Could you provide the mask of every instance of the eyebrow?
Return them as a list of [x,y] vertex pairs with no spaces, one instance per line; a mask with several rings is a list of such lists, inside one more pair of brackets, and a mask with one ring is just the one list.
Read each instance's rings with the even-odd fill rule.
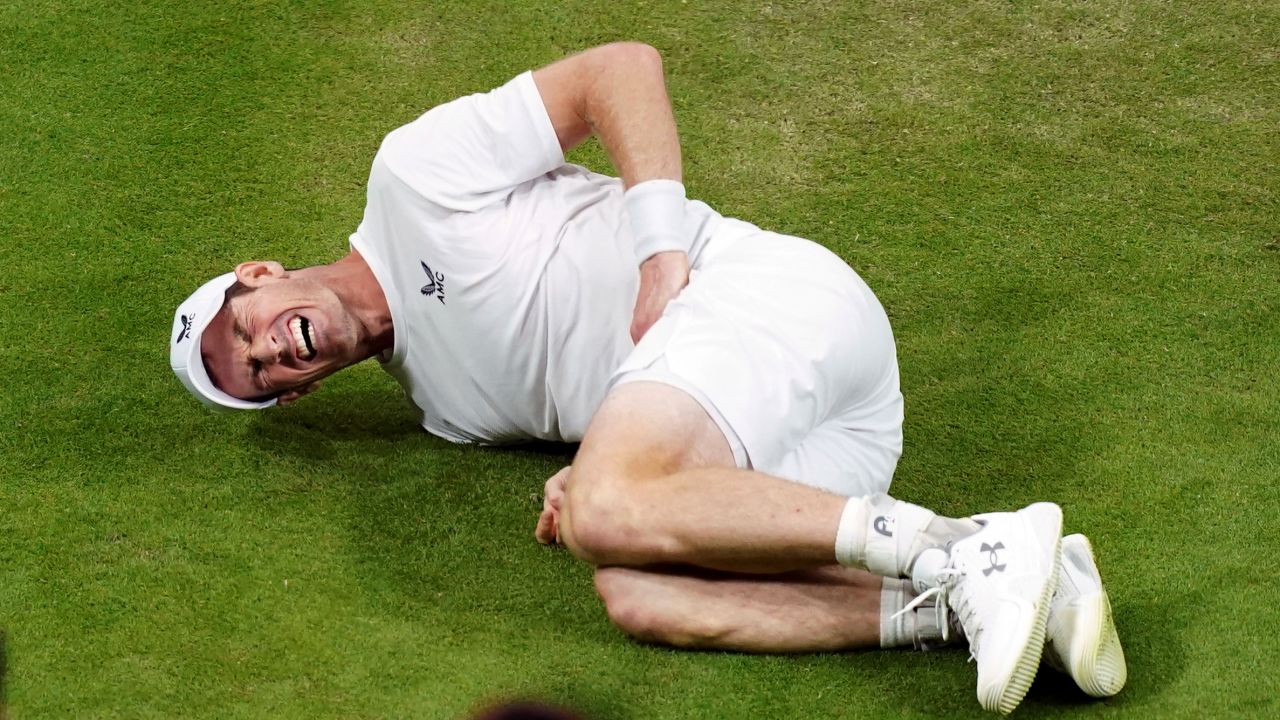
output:
[[240,318],[231,307],[229,303],[227,308],[231,318],[233,335],[238,338],[248,341],[248,334],[241,323]]

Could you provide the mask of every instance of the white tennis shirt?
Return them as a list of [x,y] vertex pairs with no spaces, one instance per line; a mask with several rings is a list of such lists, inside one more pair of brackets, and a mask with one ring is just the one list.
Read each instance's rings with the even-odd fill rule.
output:
[[[364,217],[349,243],[369,264],[389,302],[394,330],[394,348],[380,358],[383,368],[401,384],[429,432],[455,442],[498,443],[532,439],[579,441],[604,396],[611,375],[634,348],[628,333],[639,281],[630,227],[624,213],[622,181],[566,163],[532,75],[528,71],[489,93],[468,96],[432,109],[386,136],[372,164]],[[696,259],[721,217],[702,202],[689,201],[684,224],[693,241],[690,256]]]

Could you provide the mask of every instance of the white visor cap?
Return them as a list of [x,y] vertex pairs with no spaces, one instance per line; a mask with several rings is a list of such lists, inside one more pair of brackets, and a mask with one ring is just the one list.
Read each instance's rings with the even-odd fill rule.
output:
[[201,343],[202,333],[222,307],[227,289],[236,282],[235,272],[229,272],[205,283],[180,304],[175,313],[170,343],[170,357],[172,369],[188,390],[205,404],[215,409],[262,409],[276,404],[276,399],[262,401],[246,400],[235,397],[217,388],[208,374],[201,355]]

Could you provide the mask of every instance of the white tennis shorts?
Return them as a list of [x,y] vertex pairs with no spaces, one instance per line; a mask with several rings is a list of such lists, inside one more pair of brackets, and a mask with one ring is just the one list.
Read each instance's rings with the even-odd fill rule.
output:
[[641,380],[662,382],[684,390],[700,403],[725,434],[739,465],[848,496],[887,492],[902,448],[903,405],[893,336],[883,308],[863,280],[837,256],[811,241],[760,230],[752,224],[726,218],[693,264],[689,284],[668,307],[613,376],[611,386]]

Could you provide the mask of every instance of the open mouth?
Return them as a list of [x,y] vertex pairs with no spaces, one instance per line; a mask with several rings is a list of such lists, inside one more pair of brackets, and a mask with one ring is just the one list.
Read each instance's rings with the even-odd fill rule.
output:
[[292,334],[299,358],[303,360],[310,360],[315,356],[316,352],[312,334],[313,328],[311,323],[305,318],[301,316],[294,316],[289,322],[288,326]]

